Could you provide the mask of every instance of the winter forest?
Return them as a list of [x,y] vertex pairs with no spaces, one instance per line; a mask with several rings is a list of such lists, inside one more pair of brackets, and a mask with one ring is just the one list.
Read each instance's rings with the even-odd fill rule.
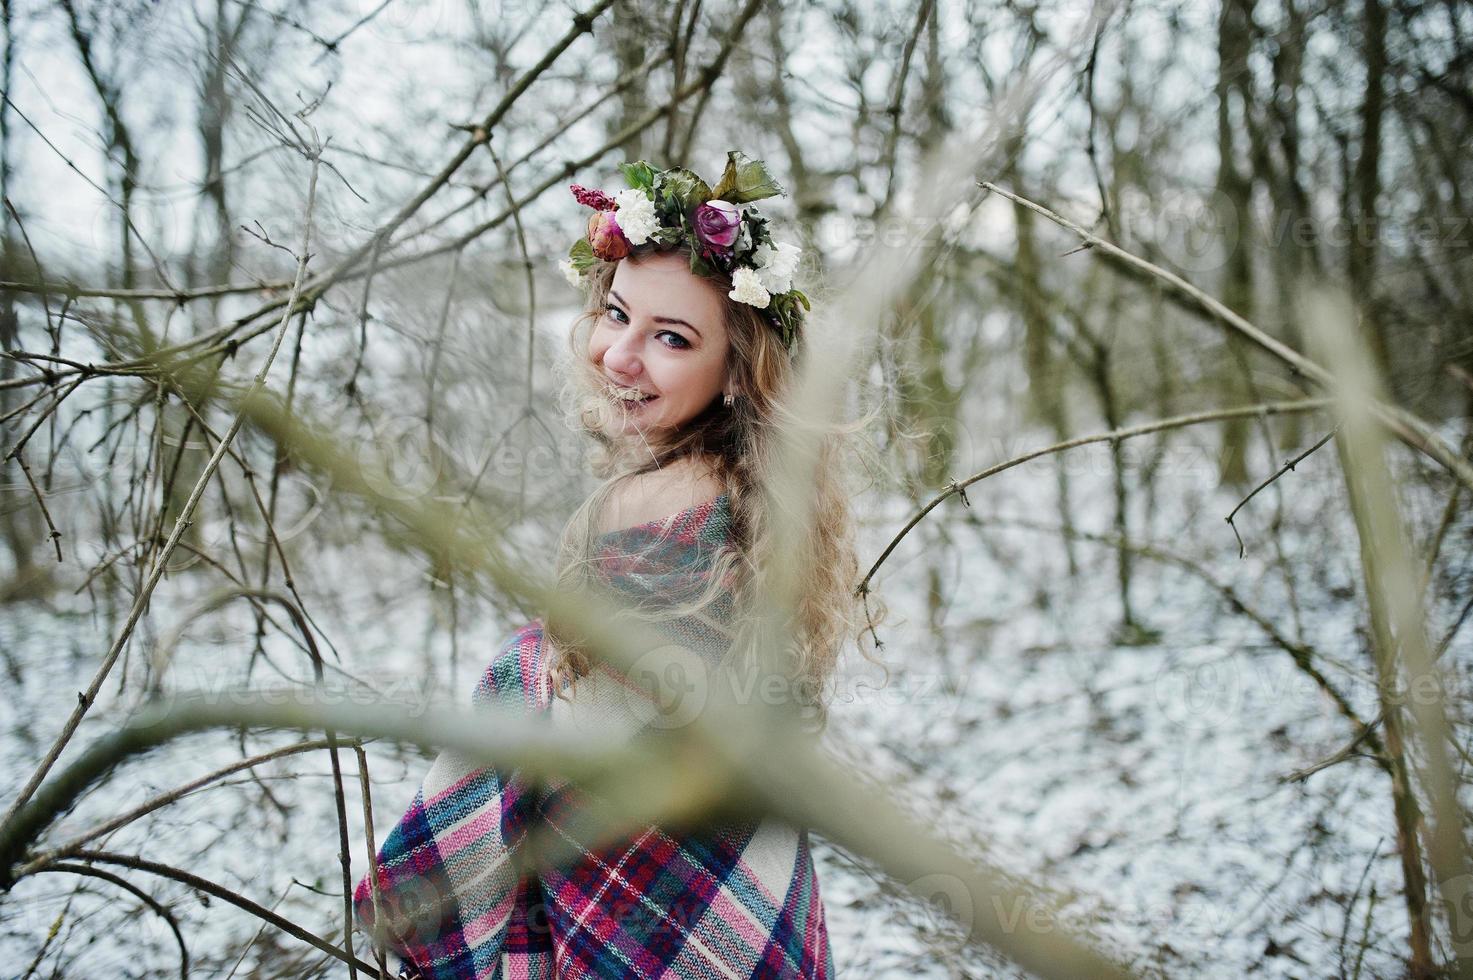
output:
[[[0,668],[0,972],[17,978],[392,977],[396,965],[353,920],[349,894],[440,749],[602,778],[631,826],[674,812],[700,815],[757,785],[743,802],[810,827],[836,971],[842,977],[1473,977],[1473,864],[1469,830],[1473,608],[1473,5],[1443,0],[0,0]],[[853,472],[866,626],[840,658],[827,730],[812,746],[713,709],[691,724],[687,748],[646,756],[546,740],[521,717],[471,718],[468,693],[508,634],[544,606],[558,531],[596,481],[555,400],[556,367],[581,300],[558,269],[586,219],[567,186],[614,187],[623,162],[688,167],[714,183],[730,149],[764,161],[788,194],[767,204],[801,261],[816,339],[802,368],[804,406],[860,421]],[[762,747],[743,762],[708,748],[715,730]],[[632,657],[638,638],[612,630],[607,655]]]

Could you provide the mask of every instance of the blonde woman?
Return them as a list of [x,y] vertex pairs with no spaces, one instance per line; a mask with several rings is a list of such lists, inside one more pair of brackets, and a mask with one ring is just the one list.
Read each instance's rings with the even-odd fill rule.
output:
[[[568,589],[601,589],[697,659],[711,679],[757,668],[748,616],[771,532],[764,482],[801,353],[807,298],[791,285],[799,249],[774,240],[752,202],[783,193],[762,164],[734,151],[714,188],[681,167],[657,172],[641,161],[621,168],[630,186],[614,195],[573,185],[573,195],[594,213],[562,268],[589,299],[571,334],[564,399],[575,424],[599,443],[602,484],[569,521],[559,554],[559,582]],[[613,845],[580,849],[579,859],[518,878],[509,858],[528,831],[539,824],[576,843],[575,814],[593,799],[564,781],[536,787],[515,773],[477,767],[447,752],[440,756],[377,858],[379,916],[367,877],[354,894],[359,921],[404,958],[401,976],[464,980],[519,977],[830,977],[834,963],[807,831],[769,818],[685,834],[654,825]],[[585,637],[563,622],[538,619],[517,631],[487,669],[473,699],[519,705],[578,731],[635,735],[651,727],[652,714],[615,670],[592,656]],[[858,578],[849,504],[840,480],[836,433],[818,453],[810,535],[796,550],[809,571],[797,600],[792,646],[779,657],[790,697],[806,715],[824,724],[824,691],[842,646],[861,630],[852,590]]]

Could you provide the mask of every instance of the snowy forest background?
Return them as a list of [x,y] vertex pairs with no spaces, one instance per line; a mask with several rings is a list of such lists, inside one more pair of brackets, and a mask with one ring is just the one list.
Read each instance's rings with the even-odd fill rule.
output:
[[[577,299],[555,268],[585,219],[565,185],[617,188],[622,161],[687,166],[714,182],[731,147],[765,161],[792,196],[763,206],[806,256],[796,281],[864,339],[849,411],[876,410],[858,508],[867,570],[914,515],[938,498],[868,581],[892,612],[877,628],[886,673],[851,651],[837,685],[826,749],[964,856],[997,872],[1033,904],[977,891],[958,865],[899,880],[889,858],[816,839],[820,884],[842,977],[1072,975],[1050,943],[1067,936],[1141,976],[1473,976],[1473,890],[1466,853],[1473,550],[1473,7],[1450,0],[1270,0],[1077,2],[568,0],[1,0],[0,444],[1,804],[16,809],[160,692],[322,684],[401,705],[463,704],[486,661],[532,610],[521,595],[463,570],[396,506],[474,508],[512,551],[536,568],[591,479],[553,404],[553,372]],[[16,977],[345,977],[342,840],[354,882],[366,869],[359,758],[371,784],[378,841],[409,800],[430,755],[383,739],[326,749],[323,733],[231,728],[190,733],[106,771],[32,837],[1,836],[0,959]],[[362,488],[236,402],[271,357],[263,386],[361,469]],[[883,247],[911,257],[876,301],[857,271]],[[1375,384],[1331,386],[1297,356],[1375,372]],[[1032,451],[1113,433],[1000,469]],[[1102,240],[1092,246],[1030,201]]]

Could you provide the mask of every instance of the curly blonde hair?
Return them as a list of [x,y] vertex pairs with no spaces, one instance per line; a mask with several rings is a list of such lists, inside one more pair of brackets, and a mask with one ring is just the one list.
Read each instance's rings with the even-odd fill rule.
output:
[[[704,594],[678,611],[683,616],[733,590],[737,613],[728,670],[756,667],[756,618],[749,615],[760,577],[760,556],[775,555],[769,497],[765,492],[779,426],[799,423],[790,410],[789,399],[805,347],[802,328],[789,351],[758,308],[729,299],[731,277],[719,272],[702,277],[722,295],[729,343],[727,369],[732,388],[741,394],[728,409],[718,402],[675,431],[661,434],[656,442],[633,445],[608,430],[617,416],[607,410],[606,381],[592,364],[588,351],[591,330],[605,310],[617,262],[598,262],[591,270],[587,304],[569,332],[569,359],[559,398],[571,426],[592,436],[599,448],[592,466],[603,482],[570,519],[559,546],[558,587],[571,591],[590,587],[598,516],[621,480],[657,469],[683,457],[696,456],[709,465],[728,496],[733,546],[719,556]],[[870,595],[862,616],[856,588],[859,580],[850,497],[845,481],[844,453],[862,422],[825,426],[814,465],[809,534],[797,559],[804,572],[801,593],[792,605],[791,637],[781,662],[801,712],[821,729],[827,725],[828,689],[843,647],[850,637],[868,660],[863,637],[886,616],[884,602]],[[569,625],[549,615],[544,634],[554,648],[544,661],[545,677],[558,697],[591,667],[586,643]],[[688,244],[663,249],[690,258]],[[650,250],[640,248],[629,259],[636,261]]]

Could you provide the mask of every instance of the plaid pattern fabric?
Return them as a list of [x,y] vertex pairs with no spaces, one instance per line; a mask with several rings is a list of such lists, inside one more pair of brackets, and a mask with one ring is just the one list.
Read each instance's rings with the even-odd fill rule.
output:
[[[591,849],[579,843],[577,816],[597,810],[598,799],[561,781],[534,788],[515,771],[476,767],[449,751],[440,755],[378,854],[379,914],[366,876],[353,896],[359,923],[405,959],[404,975],[429,980],[541,980],[545,978],[829,978],[834,964],[807,832],[769,819],[720,826],[700,833],[674,833],[653,825],[612,845]],[[653,611],[698,595],[730,533],[729,502],[725,494],[664,519],[602,535],[595,559],[598,578],[632,603]],[[537,619],[517,631],[485,670],[472,701],[520,705],[553,725],[637,737],[657,735],[647,697],[617,673],[599,664],[577,683],[570,705],[541,683],[542,623]],[[732,598],[726,593],[696,614],[671,615],[653,624],[675,643],[714,664],[725,651]],[[578,846],[578,859],[518,880],[509,858],[532,826],[547,826]]]

